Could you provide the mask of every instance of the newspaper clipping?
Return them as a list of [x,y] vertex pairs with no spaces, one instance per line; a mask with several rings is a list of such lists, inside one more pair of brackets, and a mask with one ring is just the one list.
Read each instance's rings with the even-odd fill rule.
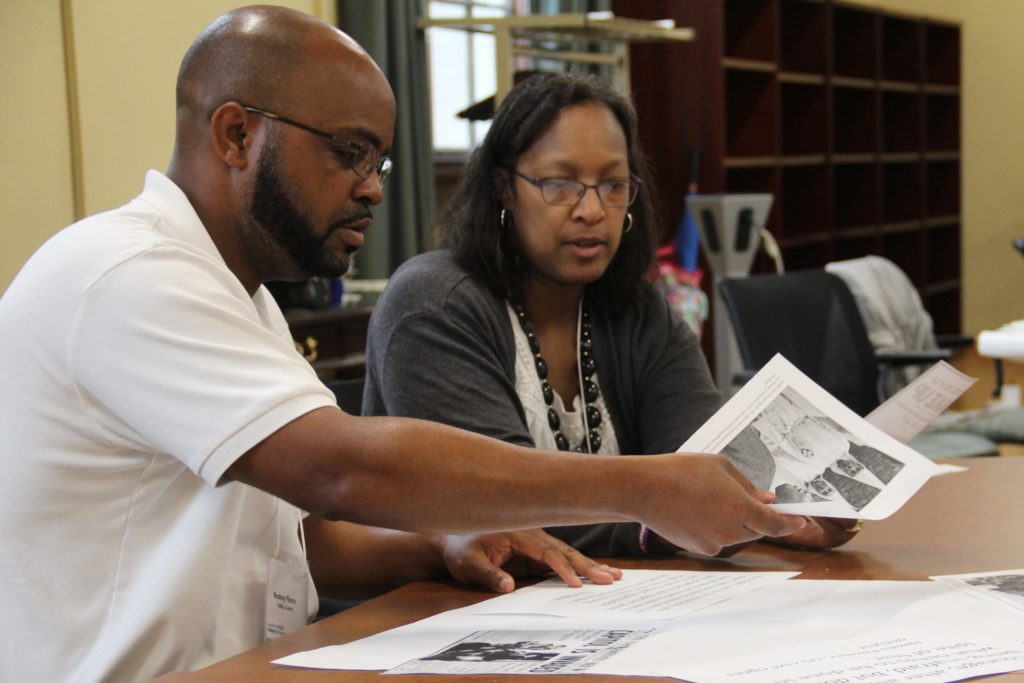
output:
[[584,672],[653,633],[655,629],[639,630],[605,628],[589,630],[497,630],[476,632],[430,655],[406,663],[387,672],[389,674],[422,674],[435,673],[458,674],[567,674]]
[[898,509],[938,470],[936,464],[865,421],[812,381],[782,356],[776,356],[678,450],[689,452],[725,453],[756,486],[775,492],[777,509],[788,513],[846,518],[883,519]]

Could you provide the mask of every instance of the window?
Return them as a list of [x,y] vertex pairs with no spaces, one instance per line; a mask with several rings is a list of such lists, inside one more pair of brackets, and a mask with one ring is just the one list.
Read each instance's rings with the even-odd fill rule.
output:
[[[448,152],[469,152],[482,140],[490,125],[490,121],[469,121],[456,116],[459,112],[471,105],[494,94],[496,89],[494,37],[486,33],[434,27],[426,31],[431,86],[433,139],[434,150]],[[501,17],[519,13],[528,13],[528,2],[524,0],[429,0],[426,4],[426,16],[437,19]]]

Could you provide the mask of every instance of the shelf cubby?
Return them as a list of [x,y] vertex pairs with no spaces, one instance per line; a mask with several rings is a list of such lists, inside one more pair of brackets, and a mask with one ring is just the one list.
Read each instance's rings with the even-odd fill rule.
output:
[[924,240],[923,233],[918,229],[907,229],[882,235],[882,248],[885,256],[901,268],[918,288],[928,283],[925,276]]
[[877,13],[861,7],[848,6],[836,3],[833,10],[832,44],[835,76],[871,80],[877,80],[879,76],[879,51],[878,47],[879,25],[879,17]]
[[828,148],[828,125],[826,91],[824,85],[785,82],[780,84],[780,97],[781,151],[783,155],[825,155]]
[[883,80],[897,82],[917,83],[921,81],[921,63],[922,59],[921,42],[921,23],[908,17],[894,16],[882,16],[882,68]]
[[960,146],[960,100],[958,95],[940,94],[930,94],[926,96],[927,146],[928,151],[943,151],[958,150]]
[[960,31],[958,26],[950,24],[931,23],[926,25],[925,37],[926,47],[926,82],[932,84],[959,86],[960,82]]
[[846,231],[859,229],[869,226],[876,226],[881,222],[880,209],[880,186],[878,165],[873,163],[864,164],[842,164],[834,166],[834,224],[837,230]]
[[836,260],[846,260],[863,256],[866,254],[875,254],[880,253],[880,239],[878,234],[867,234],[850,237],[842,235],[836,240],[834,258]]
[[803,73],[824,74],[828,71],[827,8],[824,3],[804,0],[780,0],[779,39],[781,53],[780,66],[782,71]]
[[773,155],[778,153],[776,137],[778,111],[775,79],[772,74],[727,68],[725,77],[726,99],[726,156],[741,157]]
[[923,195],[921,165],[917,163],[890,163],[882,166],[883,222],[889,224],[904,223],[910,221],[921,221],[923,205]]
[[777,10],[775,0],[745,0],[741,2],[726,2],[724,12],[724,44],[725,56],[734,58],[772,62],[776,62]]
[[921,96],[914,92],[884,90],[882,94],[883,152],[919,152],[922,146],[922,125]]
[[957,280],[960,275],[960,252],[961,248],[960,227],[959,222],[929,229],[927,233],[927,252],[929,256],[927,263],[927,281],[931,283],[951,282]]
[[927,163],[926,168],[927,197],[926,208],[926,217],[931,218],[942,218],[960,215],[960,193],[961,189],[960,174],[960,165],[958,161],[937,161]]
[[780,204],[781,212],[781,235],[785,238],[825,234],[830,223],[829,206],[829,175],[825,166],[820,165],[784,167],[781,170],[781,195],[774,200]]
[[877,90],[858,87],[834,87],[833,92],[834,125],[833,129],[834,149],[836,154],[875,154],[879,148],[879,115]]
[[961,294],[957,281],[951,281],[946,287],[941,289],[937,288],[930,292],[926,292],[923,301],[933,320],[935,334],[961,334]]

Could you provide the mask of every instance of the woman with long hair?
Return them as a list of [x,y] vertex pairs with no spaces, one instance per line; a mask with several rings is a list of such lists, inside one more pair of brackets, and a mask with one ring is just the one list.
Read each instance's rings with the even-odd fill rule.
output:
[[[722,404],[696,337],[645,278],[658,239],[650,173],[637,138],[635,112],[628,101],[595,76],[537,74],[516,85],[501,105],[484,142],[474,153],[442,228],[445,249],[415,256],[396,272],[375,309],[370,328],[364,413],[416,417],[440,421],[519,444],[608,455],[672,453]],[[615,523],[548,530],[584,552],[602,557],[677,551],[637,524]],[[737,466],[761,489],[771,484],[770,458],[764,448],[731,454]],[[793,541],[812,546],[833,546],[850,539],[838,525],[825,522],[807,526]]]

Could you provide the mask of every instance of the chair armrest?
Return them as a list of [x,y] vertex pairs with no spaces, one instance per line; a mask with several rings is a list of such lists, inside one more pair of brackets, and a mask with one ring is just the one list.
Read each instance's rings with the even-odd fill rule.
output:
[[952,354],[947,348],[931,351],[901,352],[897,353],[875,353],[876,361],[880,364],[902,367],[903,366],[933,364],[941,360],[949,360]]
[[936,335],[936,342],[940,348],[946,348],[950,349],[967,347],[973,345],[975,341],[974,337],[970,335],[949,334],[947,335]]

